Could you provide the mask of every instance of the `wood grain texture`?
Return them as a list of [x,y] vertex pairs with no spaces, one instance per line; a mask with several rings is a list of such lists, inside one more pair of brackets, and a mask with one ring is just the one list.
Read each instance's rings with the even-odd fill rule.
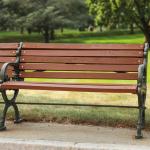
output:
[[[120,57],[49,57],[35,56],[37,57],[33,56],[22,56],[21,58],[21,62],[38,63],[66,63],[83,64],[123,64],[128,65],[133,64],[131,65],[136,64],[142,64],[143,62],[143,58],[138,58],[130,57],[132,58]],[[1,57],[0,59],[1,61]]]
[[73,51],[65,50],[56,50],[58,51],[54,50],[23,50],[22,52],[22,56],[47,56],[45,57],[50,56],[62,56],[60,57],[67,56],[80,56],[84,57],[95,56],[95,57],[100,56],[107,57],[105,56],[110,57],[110,56],[113,57],[123,57],[121,56],[126,57],[143,57],[143,52],[141,51],[129,51],[131,52],[125,51],[107,50],[95,51],[97,50],[71,50]]
[[63,91],[73,91],[90,92],[100,92],[117,93],[131,93],[136,94],[136,85],[112,85],[110,86],[109,84],[104,86],[105,85],[96,85],[88,84],[90,85],[78,84],[57,84],[39,83],[33,83],[17,81],[15,82],[6,82],[1,85],[1,88],[4,89],[24,89],[41,90],[46,90]]
[[37,63],[35,64],[21,63],[20,65],[20,69],[23,70],[40,70],[57,71],[124,71],[133,72],[137,72],[138,70],[139,65],[98,65],[82,64],[46,64],[48,63],[40,64]]
[[0,43],[0,50],[6,50],[4,49],[9,50],[7,49],[11,50],[9,49],[16,50],[19,44],[17,43]]
[[16,58],[17,57],[0,57],[0,63],[11,62],[15,62]]
[[81,72],[83,73],[79,73],[73,72],[75,73],[69,72],[20,72],[20,77],[23,78],[47,78],[64,79],[107,79],[124,80],[137,80],[138,76],[138,74],[136,73],[87,73]]
[[144,47],[144,45],[142,44],[61,44],[63,43],[59,44],[58,43],[53,44],[37,43],[24,43],[23,48],[24,49],[50,49],[59,50],[57,49],[64,50],[68,50],[66,49],[73,50],[77,49],[80,50],[114,50],[112,49],[117,50],[128,50],[130,51],[131,49],[137,51],[143,51]]
[[11,56],[15,56],[16,55],[16,51],[14,50],[0,50],[0,57],[3,56],[8,56],[6,57]]

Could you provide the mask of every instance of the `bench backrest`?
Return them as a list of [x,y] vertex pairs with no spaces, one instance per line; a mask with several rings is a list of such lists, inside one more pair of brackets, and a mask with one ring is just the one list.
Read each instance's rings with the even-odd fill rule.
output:
[[137,80],[138,74],[137,75],[139,64],[143,64],[143,59],[144,45],[138,44],[133,45],[125,44],[67,44],[53,44],[31,43],[24,43],[22,50],[20,68],[20,78],[45,78],[68,79],[104,79],[127,80]]
[[[2,65],[7,62],[15,62],[16,60],[16,51],[18,47],[18,43],[0,43],[0,71],[2,66]],[[9,76],[12,76],[13,69],[11,68],[9,68],[9,72],[8,70]]]

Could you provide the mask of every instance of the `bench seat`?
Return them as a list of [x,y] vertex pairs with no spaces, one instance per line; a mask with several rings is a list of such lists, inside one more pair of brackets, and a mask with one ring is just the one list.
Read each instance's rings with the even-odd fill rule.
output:
[[131,84],[82,84],[60,83],[55,83],[35,82],[37,83],[33,82],[15,81],[10,81],[8,82],[4,82],[1,86],[2,89],[25,89],[42,90],[67,91],[73,91],[90,92],[101,92],[122,93],[131,93],[136,94],[137,89],[137,85]]

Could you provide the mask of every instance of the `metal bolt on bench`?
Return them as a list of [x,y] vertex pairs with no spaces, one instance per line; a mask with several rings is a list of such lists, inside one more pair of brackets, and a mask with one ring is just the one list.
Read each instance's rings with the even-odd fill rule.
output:
[[[149,46],[146,42],[145,46],[141,44],[53,44],[31,43],[20,43],[18,47],[16,43],[8,44],[2,43],[4,44],[0,44],[0,62],[5,64],[0,66],[1,68],[1,74],[0,91],[1,91],[5,106],[1,119],[0,124],[0,130],[5,130],[5,120],[7,111],[10,106],[13,106],[15,113],[15,123],[20,123],[22,120],[20,116],[17,104],[42,105],[52,105],[75,106],[110,107],[130,108],[134,108],[139,109],[139,113],[136,138],[139,139],[143,138],[142,131],[145,125],[145,105],[147,89],[147,72],[148,50]],[[33,103],[15,102],[20,89],[42,90],[65,91],[95,92],[118,93],[126,93],[137,94],[138,98],[138,106],[123,106],[101,105],[79,104],[72,104],[50,103]],[[137,84],[116,84],[100,84],[90,83],[92,84],[82,83],[62,83],[28,82],[23,81],[27,78],[41,78],[68,79],[97,79],[120,80],[132,80],[137,81]],[[12,99],[8,99],[6,91],[9,90],[14,90],[14,95]],[[18,50],[14,53],[14,49]],[[16,62],[13,62],[15,57]],[[5,62],[10,62],[10,63],[3,63]]]

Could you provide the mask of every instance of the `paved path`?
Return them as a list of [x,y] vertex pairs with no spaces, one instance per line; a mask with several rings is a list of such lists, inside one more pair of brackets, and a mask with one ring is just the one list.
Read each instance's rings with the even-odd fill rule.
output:
[[15,125],[9,122],[7,125],[8,129],[6,130],[8,131],[0,132],[0,150],[129,150],[139,149],[146,150],[150,150],[150,132],[144,132],[144,136],[145,138],[141,140],[135,140],[134,137],[136,130],[132,129],[126,129],[110,128],[90,126],[72,125],[65,125],[46,123],[24,123],[17,125]]

